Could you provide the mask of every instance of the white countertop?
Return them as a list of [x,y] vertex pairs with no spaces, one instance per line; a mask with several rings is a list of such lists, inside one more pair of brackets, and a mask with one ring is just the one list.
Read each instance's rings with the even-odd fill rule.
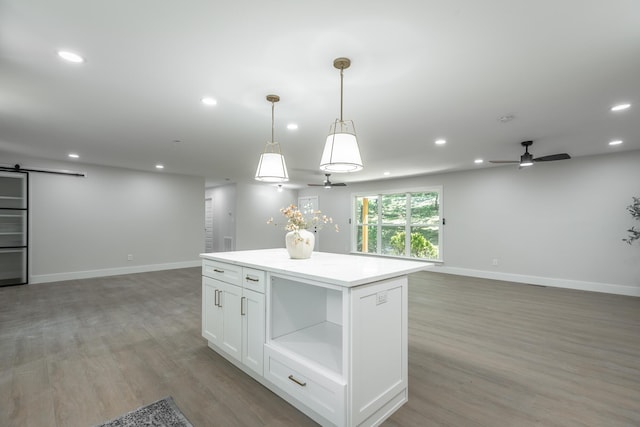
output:
[[345,287],[351,287],[386,279],[405,275],[432,267],[433,263],[400,259],[358,255],[351,255],[320,252],[313,252],[309,259],[291,259],[285,248],[207,253],[200,254],[201,258],[234,264],[297,277],[311,279]]

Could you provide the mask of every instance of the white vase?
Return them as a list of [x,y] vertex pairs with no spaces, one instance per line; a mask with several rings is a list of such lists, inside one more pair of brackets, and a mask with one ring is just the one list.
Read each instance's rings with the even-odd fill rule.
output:
[[291,231],[287,233],[285,238],[286,248],[291,259],[305,259],[310,258],[315,242],[315,234],[305,229],[302,229],[297,231]]

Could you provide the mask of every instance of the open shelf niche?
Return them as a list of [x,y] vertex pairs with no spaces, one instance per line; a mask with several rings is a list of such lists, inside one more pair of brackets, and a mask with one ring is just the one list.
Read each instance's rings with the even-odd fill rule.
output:
[[342,291],[278,276],[271,275],[271,329],[268,334],[272,342],[284,349],[308,360],[327,370],[335,376],[342,377],[343,373],[343,326],[342,311],[343,296]]

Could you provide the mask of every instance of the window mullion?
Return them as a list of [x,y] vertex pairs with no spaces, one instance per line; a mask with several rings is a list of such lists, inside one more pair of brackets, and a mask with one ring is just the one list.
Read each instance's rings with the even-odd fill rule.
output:
[[410,257],[411,255],[411,193],[406,193],[405,222],[405,256]]
[[377,197],[377,218],[378,216],[376,239],[377,239],[376,252],[377,254],[381,254],[382,240],[382,195],[378,194]]

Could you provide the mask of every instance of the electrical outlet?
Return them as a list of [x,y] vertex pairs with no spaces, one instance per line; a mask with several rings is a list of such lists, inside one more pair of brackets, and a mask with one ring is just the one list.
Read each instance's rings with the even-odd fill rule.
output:
[[133,259],[133,255],[132,254],[128,254],[127,256],[127,260],[130,261],[134,260]]
[[378,305],[386,303],[388,295],[387,296],[387,291],[383,291],[376,294],[376,304]]
[[492,265],[494,266],[498,266],[499,264],[499,259],[497,258],[493,258],[492,261]]

